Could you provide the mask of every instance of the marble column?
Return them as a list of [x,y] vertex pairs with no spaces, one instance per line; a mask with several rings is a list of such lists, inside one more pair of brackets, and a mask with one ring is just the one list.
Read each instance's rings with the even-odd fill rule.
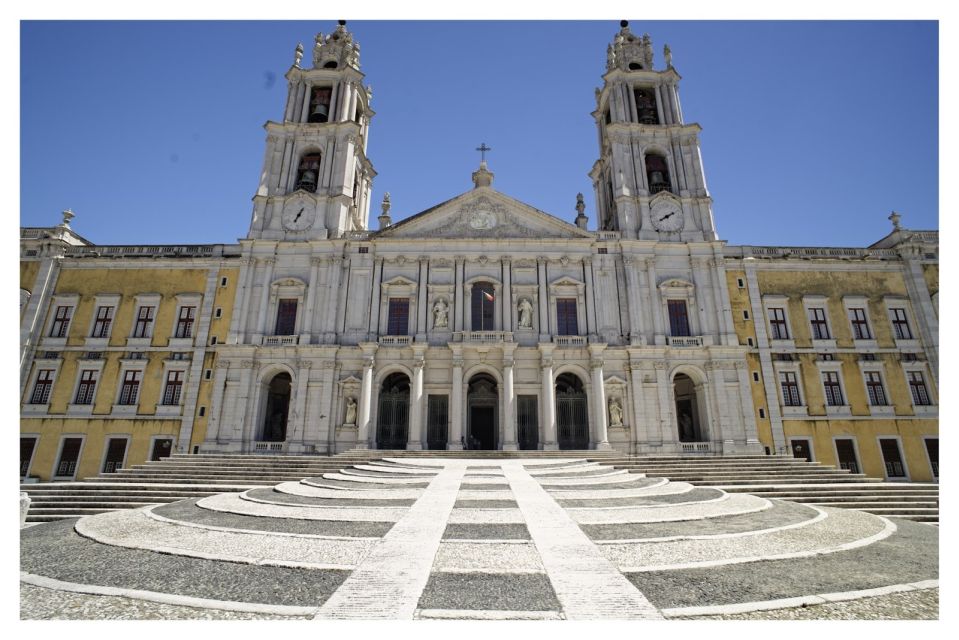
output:
[[254,333],[260,336],[267,335],[266,325],[267,319],[266,315],[269,304],[269,299],[271,290],[271,286],[276,259],[272,257],[262,260],[266,265],[266,270],[263,278],[261,282],[260,304]]
[[661,436],[661,441],[665,444],[678,442],[678,433],[673,427],[673,422],[672,418],[674,411],[670,401],[671,395],[670,383],[667,370],[668,362],[664,361],[657,361],[654,363],[659,404],[659,413],[658,417]]
[[451,415],[450,428],[447,447],[448,450],[462,450],[463,424],[464,411],[463,402],[463,359],[462,354],[454,350],[452,361]]
[[305,444],[306,438],[305,428],[306,424],[307,391],[312,362],[308,360],[301,360],[298,364],[297,379],[291,400],[293,407],[293,420],[288,420],[288,426],[285,440],[291,444],[298,435],[300,444]]
[[517,438],[516,400],[514,386],[514,368],[513,349],[510,349],[508,354],[504,352],[503,384],[504,430],[503,428],[504,438],[501,446],[502,450],[518,450]]
[[383,258],[376,258],[374,262],[372,289],[370,307],[370,316],[368,330],[369,340],[377,340],[380,332],[379,323],[381,300],[381,286],[383,263]]
[[558,450],[555,396],[555,390],[553,378],[553,372],[552,349],[543,350],[541,363],[542,379],[542,394],[543,424],[544,432],[541,441],[543,450]]
[[219,439],[219,433],[224,406],[224,398],[225,384],[229,366],[229,362],[225,361],[218,361],[215,370],[213,386],[213,394],[211,399],[208,425],[205,441],[211,445],[216,443]]
[[309,260],[311,265],[310,274],[305,311],[303,315],[300,344],[309,344],[312,340],[312,331],[319,279],[319,270],[323,258],[313,257]]
[[370,424],[371,412],[374,358],[373,354],[365,354],[358,412],[358,433],[356,446],[360,449],[368,449],[370,446]]
[[643,344],[642,333],[642,324],[640,316],[639,303],[639,297],[640,293],[635,270],[636,261],[633,257],[624,255],[622,259],[623,263],[627,286],[626,294],[627,298],[627,305],[629,321],[629,330],[630,344],[635,345]]
[[428,290],[427,286],[429,257],[427,256],[419,256],[419,275],[417,285],[417,296],[416,300],[417,308],[417,328],[415,340],[418,342],[424,342],[426,338],[428,311]]
[[662,314],[662,306],[657,285],[656,263],[655,258],[646,258],[645,263],[649,293],[648,296],[648,306],[652,317],[654,337],[654,344],[665,344],[665,335]]
[[547,265],[548,260],[544,257],[538,257],[538,278],[539,318],[538,325],[540,342],[546,342],[550,340],[550,328],[548,312]]
[[586,299],[587,335],[598,335],[598,328],[596,322],[596,301],[594,291],[593,262],[591,258],[584,258],[583,265]]
[[607,450],[611,448],[608,441],[608,435],[606,405],[606,396],[604,387],[603,360],[599,358],[593,358],[590,363],[591,369],[591,383],[594,402],[593,413],[593,424],[594,428],[593,441],[593,448],[599,450]]
[[343,259],[341,256],[332,256],[328,267],[329,271],[328,279],[329,285],[326,290],[325,302],[326,318],[323,325],[325,330],[324,339],[324,343],[332,343],[336,341],[337,329],[335,325],[336,320],[337,304],[339,289],[339,283],[342,271]]
[[423,430],[422,426],[424,413],[423,408],[423,383],[425,363],[422,350],[418,353],[414,352],[413,375],[410,390],[410,402],[407,450],[423,450],[422,437]]
[[454,324],[453,331],[458,332],[463,332],[464,312],[463,294],[464,268],[464,263],[462,259],[455,260],[455,280],[454,303]]
[[502,258],[502,272],[503,292],[500,298],[502,311],[502,330],[510,333],[513,329],[512,325],[513,301],[511,291],[511,260],[507,257]]

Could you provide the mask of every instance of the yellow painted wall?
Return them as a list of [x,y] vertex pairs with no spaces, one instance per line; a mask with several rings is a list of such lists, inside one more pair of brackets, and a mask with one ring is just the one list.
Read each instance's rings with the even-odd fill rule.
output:
[[40,261],[32,260],[20,261],[20,288],[27,290],[32,292],[39,269]]
[[927,264],[923,266],[923,273],[929,294],[932,295],[939,292],[939,268],[938,264]]
[[40,434],[29,473],[43,480],[50,480],[62,436],[85,436],[77,471],[77,478],[96,476],[100,473],[107,439],[110,435],[126,435],[131,436],[127,451],[126,465],[142,464],[149,458],[151,438],[155,435],[167,435],[175,438],[179,429],[179,420],[79,418],[29,418],[21,420],[20,434]]
[[903,457],[912,481],[927,482],[934,480],[922,436],[938,436],[938,424],[936,420],[907,419],[889,419],[867,420],[788,420],[784,421],[784,428],[787,438],[807,436],[813,439],[813,454],[815,460],[829,465],[839,466],[833,437],[849,437],[855,439],[863,473],[874,477],[885,478],[885,470],[878,440],[880,436],[899,436]]

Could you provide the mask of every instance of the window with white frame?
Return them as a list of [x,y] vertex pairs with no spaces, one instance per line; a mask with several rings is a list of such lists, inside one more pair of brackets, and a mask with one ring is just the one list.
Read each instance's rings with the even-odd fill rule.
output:
[[914,338],[907,318],[905,308],[897,307],[891,307],[889,310],[890,319],[893,327],[895,338],[898,340],[910,340]]
[[826,311],[824,307],[809,307],[807,311],[811,329],[812,338],[815,340],[829,340],[831,337],[826,317]]
[[822,371],[822,379],[827,406],[843,406],[845,403],[842,389],[840,381],[840,373],[837,371]]
[[191,338],[193,335],[193,327],[196,317],[196,306],[183,305],[179,309],[174,336],[176,338]]
[[802,406],[797,373],[793,371],[781,371],[779,374],[784,406]]
[[162,401],[162,404],[167,406],[174,405],[179,405],[185,372],[182,370],[168,370]]
[[854,340],[872,340],[872,335],[869,326],[868,319],[865,307],[850,307],[848,310],[850,322],[852,329]]
[[108,338],[112,324],[115,307],[107,305],[97,306],[95,319],[91,335],[94,338]]
[[38,369],[30,399],[29,404],[42,405],[48,404],[54,381],[55,373],[55,369]]
[[786,318],[785,309],[778,307],[769,307],[769,319],[771,334],[771,339],[776,340],[786,340],[790,339]]
[[54,317],[49,336],[53,338],[66,338],[74,307],[69,305],[59,305],[56,308]]
[[130,369],[123,372],[122,382],[117,405],[136,405],[137,403],[139,389],[142,375],[142,371],[138,369]]
[[880,371],[864,371],[863,373],[870,406],[887,406],[888,402]]
[[80,372],[80,378],[74,400],[74,405],[93,405],[99,372],[97,369],[82,369]]
[[153,305],[142,305],[138,307],[133,329],[132,337],[137,338],[147,338],[151,337],[156,307]]
[[927,406],[932,404],[923,373],[917,370],[906,371],[907,378],[914,405],[921,406]]

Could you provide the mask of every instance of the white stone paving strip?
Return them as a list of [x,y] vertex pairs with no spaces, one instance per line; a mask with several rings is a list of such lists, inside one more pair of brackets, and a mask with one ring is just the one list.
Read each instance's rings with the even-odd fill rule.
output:
[[423,489],[417,488],[408,488],[375,490],[331,489],[318,487],[300,482],[285,482],[272,487],[277,492],[287,494],[307,497],[360,500],[400,500],[417,499],[422,495]]
[[571,619],[661,619],[660,613],[602,554],[565,512],[527,472],[520,462],[508,461],[501,464],[522,513],[529,531],[566,618]]
[[309,506],[294,506],[270,504],[241,500],[238,494],[218,494],[203,498],[196,503],[199,508],[215,511],[242,515],[303,520],[316,520],[349,522],[353,521],[396,522],[407,513],[409,507],[383,507],[322,509]]
[[728,494],[728,499],[716,502],[687,503],[681,506],[671,505],[667,508],[657,507],[632,507],[624,509],[596,508],[567,508],[571,517],[580,524],[610,524],[633,523],[672,522],[713,518],[759,512],[773,507],[772,502],[766,499],[744,493]]
[[446,465],[432,480],[423,495],[391,529],[381,541],[374,546],[349,577],[321,607],[315,619],[412,619],[422,592],[428,581],[432,565],[463,477],[467,465],[455,462]]

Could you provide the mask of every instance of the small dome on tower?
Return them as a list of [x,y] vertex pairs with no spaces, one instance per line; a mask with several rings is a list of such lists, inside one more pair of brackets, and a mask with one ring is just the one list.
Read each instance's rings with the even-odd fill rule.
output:
[[360,48],[359,44],[353,40],[353,36],[346,28],[346,20],[340,20],[334,32],[325,36],[322,32],[317,34],[313,51],[313,68],[319,68],[336,69],[348,66],[358,70],[360,66],[359,60]]
[[621,28],[614,38],[613,42],[607,49],[607,70],[619,69],[626,71],[648,71],[653,69],[653,52],[651,39],[648,34],[637,36],[630,31],[628,21],[622,20],[620,24]]

